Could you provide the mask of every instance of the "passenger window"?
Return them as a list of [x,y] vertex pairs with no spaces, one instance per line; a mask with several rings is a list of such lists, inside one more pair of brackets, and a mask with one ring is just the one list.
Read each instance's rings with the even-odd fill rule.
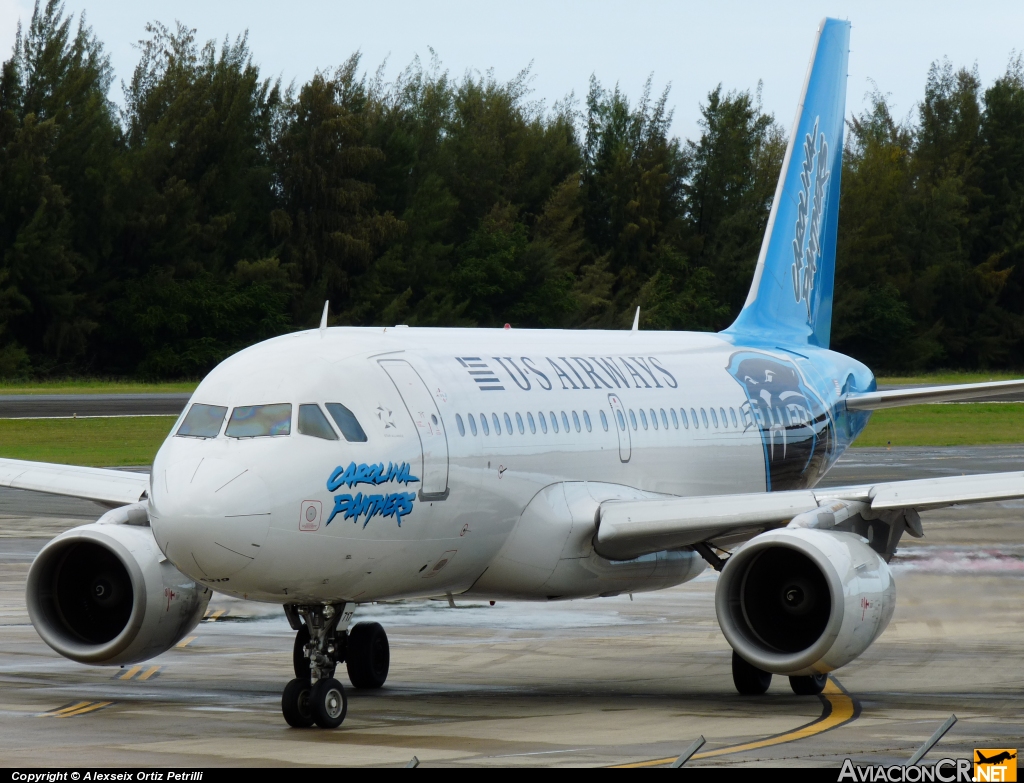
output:
[[655,430],[659,428],[657,416],[654,409],[650,409],[650,416],[652,425]]
[[[465,436],[465,427],[462,419],[460,415],[456,412],[456,422],[458,430],[461,436]],[[301,410],[300,412],[300,423],[301,421]],[[301,422],[300,424],[300,432],[301,430]]]
[[709,424],[707,414],[705,409],[701,408],[700,410],[703,423],[705,428],[709,428]]
[[547,422],[544,414],[541,410],[538,413],[541,429],[543,434],[547,434],[548,430]]
[[531,412],[527,412],[527,421],[530,428],[531,434],[536,434],[537,429],[535,421],[533,416]]
[[643,428],[648,430],[648,422],[646,414],[644,410],[640,409],[639,413]]
[[668,421],[665,409],[661,408],[660,411],[660,415],[663,426],[666,429],[668,429]]
[[501,424],[497,414],[492,412],[492,416],[491,418],[493,426],[494,431],[496,435],[501,435]]
[[285,436],[290,434],[291,418],[291,404],[277,404],[235,407],[232,412],[225,434],[230,437],[239,438],[246,438],[270,436]]
[[697,414],[694,408],[691,408],[690,411],[694,427],[694,429],[699,429],[699,422]]
[[328,440],[339,440],[338,436],[331,427],[318,405],[314,404],[299,404],[298,433]]
[[586,428],[588,432],[592,432],[592,425],[590,417],[588,412],[584,409],[583,417]]
[[480,413],[480,424],[482,431],[485,436],[489,436],[490,433],[487,416],[485,413]]
[[564,410],[561,413],[561,418],[564,431],[568,434],[570,432],[568,418]]
[[719,427],[718,419],[714,408],[710,408],[710,413],[711,419],[714,427],[717,428]]
[[578,416],[576,411],[572,411],[572,416],[573,422],[575,429],[578,433],[581,431],[581,427],[580,420]]
[[219,433],[227,411],[227,407],[195,403],[191,407],[188,413],[176,432],[176,436],[204,438],[215,438]]
[[550,414],[551,426],[553,433],[558,433],[559,431],[557,419],[555,412],[551,411]]
[[724,407],[719,409],[720,417],[722,422],[722,426],[728,428],[728,419]]
[[632,427],[635,432],[638,428],[637,420],[634,412],[631,408],[629,411],[629,416]]
[[471,432],[473,436],[476,436],[478,433],[477,427],[474,415],[470,412],[468,415],[468,420]]
[[615,411],[619,428],[622,432],[626,430],[626,425],[622,411],[617,410]]
[[685,409],[681,408],[680,413],[682,424],[685,429],[689,429],[689,420],[686,413]]
[[367,442],[367,436],[353,413],[346,407],[339,403],[333,403],[329,402],[324,405],[328,412],[334,420],[346,440],[350,442]]
[[730,409],[729,409],[733,426],[734,427],[738,428],[738,422],[736,414],[735,409],[731,407]]
[[605,412],[602,409],[600,412],[600,417],[603,429],[607,432],[609,428],[609,426]]
[[[677,414],[674,408],[671,411],[671,416],[673,424],[674,429],[679,429],[679,423]],[[666,427],[667,429],[667,424]]]
[[516,411],[515,417],[518,429],[521,434],[525,434],[525,429],[523,420],[520,413]]
[[503,416],[506,428],[507,434],[512,435],[513,433],[512,423],[508,413],[506,411]]

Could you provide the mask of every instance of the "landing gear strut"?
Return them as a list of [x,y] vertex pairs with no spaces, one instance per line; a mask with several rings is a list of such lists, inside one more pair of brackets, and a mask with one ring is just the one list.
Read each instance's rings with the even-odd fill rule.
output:
[[815,674],[807,676],[789,676],[791,688],[796,695],[816,695],[822,692],[827,682],[827,674]]
[[297,633],[293,651],[293,665],[296,676],[285,688],[282,697],[282,711],[287,723],[294,728],[307,728],[315,723],[322,728],[335,728],[342,723],[347,712],[347,698],[343,685],[333,677],[337,664],[345,659],[346,634],[335,638],[339,622],[343,618],[345,604],[322,606],[286,606],[285,611],[290,623]]

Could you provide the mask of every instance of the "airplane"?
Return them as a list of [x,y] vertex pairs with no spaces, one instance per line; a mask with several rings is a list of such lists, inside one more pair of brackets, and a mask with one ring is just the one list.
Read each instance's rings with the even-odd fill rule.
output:
[[850,23],[826,18],[819,27],[748,298],[734,323],[719,333],[583,330],[327,327],[327,304],[319,327],[263,341],[226,359],[202,380],[146,473],[0,460],[0,485],[96,500],[111,509],[95,522],[67,531],[46,544],[31,565],[25,593],[31,621],[45,643],[73,661],[104,666],[141,662],[167,651],[201,620],[213,592],[281,605],[294,633],[293,678],[282,691],[282,713],[290,727],[337,728],[347,716],[347,692],[334,673],[343,662],[355,688],[380,688],[388,676],[391,648],[380,624],[351,622],[359,605],[385,600],[468,597],[493,600],[558,601],[657,590],[688,582],[710,567],[719,572],[714,608],[731,649],[733,683],[740,694],[763,694],[775,675],[787,676],[796,694],[821,693],[828,673],[856,659],[884,631],[894,611],[895,587],[889,563],[903,535],[922,536],[921,510],[1024,497],[1024,472],[815,488],[864,428],[873,410],[1023,391],[1024,380],[880,391],[868,367],[830,349]]
[[976,750],[975,752],[977,756],[976,764],[989,764],[996,765],[1008,760],[1016,759],[1017,755],[1016,753],[1011,753],[1008,751],[1003,751],[990,758],[985,757],[980,751]]

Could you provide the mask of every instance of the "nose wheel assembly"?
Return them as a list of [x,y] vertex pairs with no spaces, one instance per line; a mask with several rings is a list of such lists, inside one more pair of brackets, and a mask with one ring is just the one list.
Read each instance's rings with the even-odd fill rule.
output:
[[347,715],[347,697],[344,686],[334,677],[337,665],[344,662],[352,685],[360,689],[380,688],[386,680],[390,662],[390,651],[386,633],[378,623],[360,623],[348,629],[353,610],[346,610],[346,604],[304,606],[286,604],[285,613],[296,634],[293,650],[294,679],[287,684],[282,695],[282,712],[288,725],[297,728],[308,728],[315,724],[322,728],[335,728],[341,725]]

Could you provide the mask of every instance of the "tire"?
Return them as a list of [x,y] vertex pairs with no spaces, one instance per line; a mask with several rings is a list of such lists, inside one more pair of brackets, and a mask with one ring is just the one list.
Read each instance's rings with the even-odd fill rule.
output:
[[322,728],[336,728],[341,725],[347,715],[347,697],[343,685],[337,680],[333,678],[324,678],[317,681],[312,687],[309,699],[315,724]]
[[382,687],[387,678],[390,661],[390,651],[387,636],[381,625],[377,623],[359,623],[352,628],[348,635],[345,653],[347,670],[352,684],[357,689],[373,689]]
[[314,717],[310,702],[311,687],[308,677],[304,679],[299,678],[289,681],[284,690],[282,697],[282,712],[288,725],[295,728],[307,728],[312,726],[314,722]]
[[789,680],[792,691],[798,695],[817,695],[822,692],[827,682],[827,674],[816,674],[807,676],[790,676]]
[[293,667],[296,678],[305,679],[307,683],[310,681],[310,664],[309,659],[305,654],[304,646],[311,640],[307,626],[303,626],[296,634],[293,649]]
[[772,679],[772,674],[759,669],[748,662],[733,651],[732,658],[732,672],[734,684],[739,694],[744,695],[762,695],[768,690]]

